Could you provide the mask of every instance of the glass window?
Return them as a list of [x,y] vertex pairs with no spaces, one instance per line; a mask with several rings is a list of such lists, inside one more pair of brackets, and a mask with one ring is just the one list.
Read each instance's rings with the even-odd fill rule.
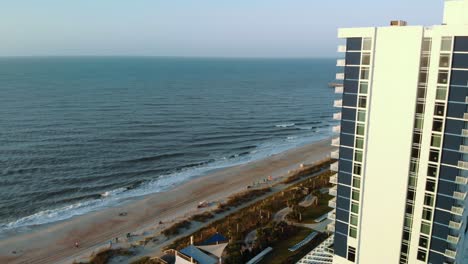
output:
[[445,67],[445,68],[449,67],[450,63],[450,55],[448,54],[441,54],[440,56],[439,67]]
[[413,175],[410,175],[409,178],[409,187],[415,188],[416,186],[416,182],[417,178]]
[[415,129],[421,130],[423,127],[423,118],[417,117],[415,119]]
[[421,143],[422,135],[421,133],[415,132],[413,134],[413,144],[417,146],[418,145]]
[[352,192],[352,200],[359,201],[360,197],[360,192],[357,190],[353,189]]
[[362,162],[363,156],[363,152],[359,150],[356,150],[355,153],[355,158],[354,156],[355,161],[360,162]]
[[404,222],[404,226],[408,228],[411,228],[412,224],[412,217],[407,215],[406,214]]
[[358,214],[359,210],[359,204],[355,202],[352,202],[351,207],[351,212]]
[[436,184],[434,180],[428,179],[427,178],[426,185],[426,191],[435,192],[435,188]]
[[441,145],[441,135],[433,134],[431,140],[431,146],[434,147],[438,147],[438,149]]
[[411,236],[411,233],[407,231],[403,231],[403,240],[409,241]]
[[358,221],[358,217],[356,215],[352,214],[350,216],[350,224],[354,226],[357,226]]
[[352,183],[353,187],[358,188],[360,188],[360,178],[355,176],[353,176],[353,181]]
[[420,149],[418,147],[414,147],[412,148],[411,157],[416,159],[419,158]]
[[372,44],[372,39],[370,38],[364,38],[363,41],[363,50],[371,50]]
[[424,248],[428,248],[429,244],[429,240],[428,237],[424,236],[420,236],[419,242],[419,246]]
[[416,173],[418,170],[418,161],[411,161],[410,164],[410,172],[412,172]]
[[441,84],[447,84],[448,82],[448,71],[446,70],[440,70],[438,74],[438,83]]
[[436,99],[439,100],[444,100],[446,99],[447,89],[447,88],[443,86],[439,86],[438,88],[437,86],[436,95]]
[[363,145],[364,141],[363,138],[356,137],[356,140],[355,147],[359,149],[363,149]]
[[364,135],[365,131],[365,126],[362,124],[357,124],[356,127],[356,134],[359,135]]
[[359,93],[366,94],[367,94],[368,90],[368,83],[366,82],[361,82],[360,84]]
[[438,167],[435,165],[429,164],[427,174],[430,177],[436,177],[437,175]]
[[417,97],[419,99],[424,99],[426,95],[426,87],[424,86],[420,86],[419,88],[418,86]]
[[431,208],[434,204],[434,195],[426,193],[424,199],[424,205],[431,206]]
[[440,161],[439,160],[439,150],[431,149],[429,155],[430,153],[429,157],[429,161],[436,162]]
[[365,122],[365,118],[366,114],[365,110],[358,110],[358,116],[357,121],[361,122]]
[[368,67],[362,67],[361,70],[361,79],[366,80],[370,79],[369,78],[369,76],[370,72]]
[[441,47],[441,51],[451,51],[452,49],[452,37],[444,37],[442,38]]
[[426,68],[429,67],[429,55],[423,55],[421,58],[421,63],[420,67]]
[[443,103],[436,103],[435,106],[434,115],[439,116],[443,116],[444,114],[445,108],[445,104]]
[[362,65],[370,65],[371,55],[370,53],[363,53],[362,56]]
[[416,113],[420,114],[424,113],[424,103],[417,103],[416,108]]
[[350,226],[349,231],[349,236],[355,238],[357,237],[357,229],[354,227]]
[[427,78],[428,74],[427,71],[420,71],[419,76],[419,83],[424,84],[427,82]]
[[423,211],[422,218],[425,220],[431,221],[432,217],[432,209],[427,208],[423,208]]
[[443,122],[442,119],[434,119],[433,124],[433,129],[431,130],[435,131],[440,132],[442,131]]
[[422,50],[426,52],[430,51],[431,49],[431,38],[424,38],[423,41],[422,46]]
[[349,246],[348,249],[348,260],[352,262],[355,262],[356,250],[354,247]]
[[427,253],[427,251],[426,250],[418,249],[417,258],[417,259],[422,261],[426,261]]
[[366,96],[359,96],[358,105],[358,107],[362,108],[366,108],[367,103],[367,99]]
[[422,222],[421,227],[421,233],[428,235],[430,234],[430,224],[425,222]]
[[415,197],[415,190],[411,189],[410,188],[407,192],[407,200],[412,201],[414,201]]
[[361,170],[362,168],[360,164],[354,164],[353,173],[357,175],[361,175]]

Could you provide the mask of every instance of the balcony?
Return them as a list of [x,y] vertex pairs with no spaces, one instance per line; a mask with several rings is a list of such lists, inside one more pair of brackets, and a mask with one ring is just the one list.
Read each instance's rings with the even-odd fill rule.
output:
[[462,136],[466,136],[464,137],[468,136],[468,129],[462,129]]
[[329,189],[329,194],[336,197],[337,195],[337,186],[335,186]]
[[337,94],[342,94],[344,90],[343,86],[335,86],[335,88],[334,92]]
[[335,133],[340,133],[341,129],[341,126],[339,125],[335,126],[332,127],[332,132]]
[[336,80],[344,80],[345,76],[345,74],[343,73],[337,73],[336,76]]
[[464,208],[455,206],[452,206],[451,208],[451,212],[454,214],[462,216],[463,214]]
[[342,53],[346,52],[346,45],[339,45],[337,49],[337,52]]
[[338,59],[337,62],[336,66],[339,67],[344,67],[345,65],[345,59]]
[[[468,113],[464,113],[463,119],[466,121],[468,121]],[[343,75],[344,75],[344,74],[343,73]]]
[[333,163],[330,165],[330,170],[335,172],[339,172],[338,171],[339,162],[338,161]]
[[460,200],[465,200],[466,196],[466,192],[460,192],[454,191],[453,196],[453,198]]
[[334,103],[334,107],[342,107],[342,100],[335,100]]
[[453,244],[457,244],[459,241],[459,237],[455,237],[455,236],[448,235],[447,240],[449,242]]
[[339,159],[339,150],[335,150],[337,151],[332,151],[330,156],[331,156],[332,159]]
[[468,178],[461,176],[457,176],[455,179],[455,181],[457,184],[464,185],[468,184]]
[[445,252],[445,256],[455,259],[456,257],[456,251],[451,251],[453,250],[446,249]]
[[328,206],[332,208],[336,208],[336,198],[334,198],[330,200],[329,199]]
[[340,139],[339,137],[337,138],[332,139],[331,145],[335,147],[339,147],[340,145]]
[[327,225],[327,231],[331,232],[335,232],[335,223],[333,222]]
[[334,113],[333,116],[333,120],[341,120],[342,116],[342,113],[340,112],[338,113]]
[[464,153],[468,153],[468,146],[462,145],[460,147],[460,152]]
[[337,180],[337,174],[335,174],[331,176],[330,175],[329,182],[336,185],[338,183]]
[[449,227],[453,229],[459,230],[461,228],[462,224],[460,222],[450,221],[449,223]]
[[335,221],[336,220],[336,216],[335,211],[331,211],[333,212],[329,212],[328,215],[328,219]]
[[458,167],[465,169],[468,169],[468,162],[462,161],[458,161]]

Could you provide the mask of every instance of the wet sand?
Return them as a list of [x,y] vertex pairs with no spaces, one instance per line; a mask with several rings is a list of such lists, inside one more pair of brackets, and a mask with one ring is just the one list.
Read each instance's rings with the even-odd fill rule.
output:
[[[210,174],[193,179],[169,191],[152,194],[135,201],[131,201],[119,206],[105,209],[46,226],[34,229],[27,233],[14,235],[4,239],[0,240],[0,263],[70,263],[76,259],[81,259],[102,247],[108,246],[110,240],[120,236],[122,241],[127,233],[137,234],[141,237],[159,232],[164,228],[179,220],[200,212],[196,207],[200,201],[215,202],[221,202],[233,194],[246,190],[248,186],[271,175],[275,179],[286,175],[288,170],[297,169],[300,163],[309,164],[327,157],[331,151],[330,140],[324,140],[294,149],[260,160],[219,170]],[[74,247],[76,240],[80,245],[79,249]],[[121,216],[123,212],[127,214]],[[161,220],[164,224],[160,225]]]

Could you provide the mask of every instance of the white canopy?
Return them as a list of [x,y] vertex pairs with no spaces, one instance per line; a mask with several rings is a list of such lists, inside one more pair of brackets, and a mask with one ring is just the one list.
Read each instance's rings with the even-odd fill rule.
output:
[[222,254],[228,243],[223,243],[214,245],[209,245],[197,246],[197,248],[198,248],[205,251],[210,253],[213,255],[219,257],[217,258],[221,258]]

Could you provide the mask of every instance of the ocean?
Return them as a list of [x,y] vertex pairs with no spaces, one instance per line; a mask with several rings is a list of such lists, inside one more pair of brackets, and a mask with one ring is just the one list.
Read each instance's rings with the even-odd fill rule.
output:
[[335,67],[333,59],[225,59],[130,57],[26,57],[22,58],[0,58],[0,232],[27,230],[32,227],[59,221],[121,203],[129,199],[164,190],[169,190],[180,183],[215,170],[263,158],[299,146],[329,137],[331,133],[334,92],[327,85],[334,77]]

